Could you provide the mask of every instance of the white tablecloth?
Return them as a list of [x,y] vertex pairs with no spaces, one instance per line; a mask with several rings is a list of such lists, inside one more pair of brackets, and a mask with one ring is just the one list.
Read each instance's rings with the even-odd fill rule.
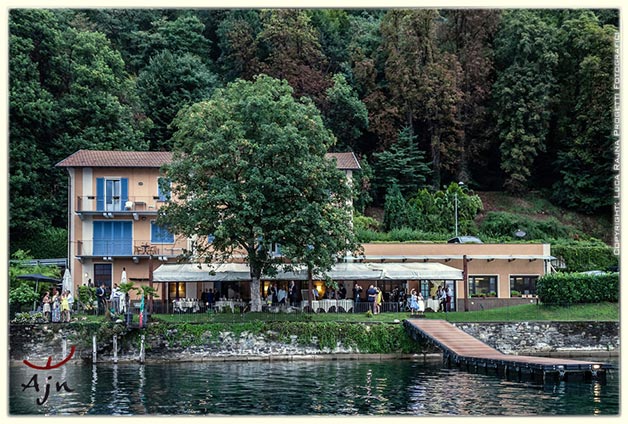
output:
[[245,303],[240,301],[226,300],[220,300],[215,302],[215,308],[221,311],[223,311],[226,307],[231,308],[232,312],[235,312],[237,307],[239,313],[239,308],[245,306]]
[[200,305],[198,301],[194,300],[181,300],[177,301],[173,301],[174,312],[198,312],[200,309]]
[[439,301],[435,299],[428,299],[424,302],[426,303],[426,308],[429,308],[436,312],[439,310]]
[[[312,301],[312,308],[315,312],[322,308],[325,312],[329,312],[330,308],[333,307],[342,308],[346,312],[350,312],[353,308],[354,301],[350,299],[335,300],[333,299],[324,299],[317,301]],[[305,299],[302,303],[302,308],[309,306],[309,302]]]

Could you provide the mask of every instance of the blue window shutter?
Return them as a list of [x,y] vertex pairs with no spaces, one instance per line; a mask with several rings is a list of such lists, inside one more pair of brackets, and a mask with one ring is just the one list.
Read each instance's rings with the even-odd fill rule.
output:
[[164,228],[157,225],[155,221],[151,221],[151,243],[174,243],[174,235],[168,232],[168,230]]
[[121,181],[121,200],[120,205],[121,203],[121,209],[124,209],[125,204],[128,200],[128,178],[122,178]]
[[104,178],[97,178],[96,181],[96,192],[97,206],[96,210],[98,211],[102,211],[105,209],[104,206]]

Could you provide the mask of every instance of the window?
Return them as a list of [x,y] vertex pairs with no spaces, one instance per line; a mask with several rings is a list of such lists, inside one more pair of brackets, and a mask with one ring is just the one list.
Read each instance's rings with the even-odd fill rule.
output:
[[497,276],[470,276],[468,282],[469,291],[469,295],[480,295],[482,294],[487,295],[491,294],[497,295]]
[[510,291],[517,291],[522,294],[536,294],[536,284],[539,276],[510,276]]
[[132,233],[133,227],[131,221],[109,221],[102,220],[93,222],[93,255],[98,256],[110,256],[114,255],[123,256],[127,256],[132,254],[132,241],[133,237]]
[[128,199],[128,178],[96,178],[96,187],[97,211],[122,211],[126,202]]
[[151,243],[165,243],[170,244],[174,243],[174,235],[172,234],[166,229],[157,225],[155,221],[151,221]]
[[170,179],[161,177],[158,180],[158,200],[161,201],[166,202],[164,201],[169,201],[171,197],[171,183]]

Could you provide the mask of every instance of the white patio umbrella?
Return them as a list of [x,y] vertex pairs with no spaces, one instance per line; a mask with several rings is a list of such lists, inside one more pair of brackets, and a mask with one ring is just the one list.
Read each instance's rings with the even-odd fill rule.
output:
[[62,290],[65,291],[69,291],[72,295],[73,293],[73,284],[71,275],[70,270],[66,268],[63,276],[62,283]]

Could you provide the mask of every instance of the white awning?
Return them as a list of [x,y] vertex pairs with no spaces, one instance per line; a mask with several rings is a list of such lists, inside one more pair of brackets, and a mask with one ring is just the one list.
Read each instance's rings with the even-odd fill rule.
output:
[[232,263],[218,264],[210,266],[205,264],[201,265],[197,264],[163,264],[153,272],[153,282],[199,282],[222,281],[236,281],[251,280],[248,264]]
[[[413,280],[462,280],[462,271],[458,269],[439,263],[338,263],[333,266],[329,273],[330,277],[336,280]],[[153,272],[153,282],[199,282],[222,281],[247,281],[251,279],[248,264],[228,263],[226,264],[203,265],[189,264],[163,264]],[[307,280],[307,270],[303,267],[291,272],[279,271],[276,276],[272,277],[263,276],[262,279],[273,280],[298,280],[303,281]],[[314,275],[315,279],[320,279],[321,275]]]

